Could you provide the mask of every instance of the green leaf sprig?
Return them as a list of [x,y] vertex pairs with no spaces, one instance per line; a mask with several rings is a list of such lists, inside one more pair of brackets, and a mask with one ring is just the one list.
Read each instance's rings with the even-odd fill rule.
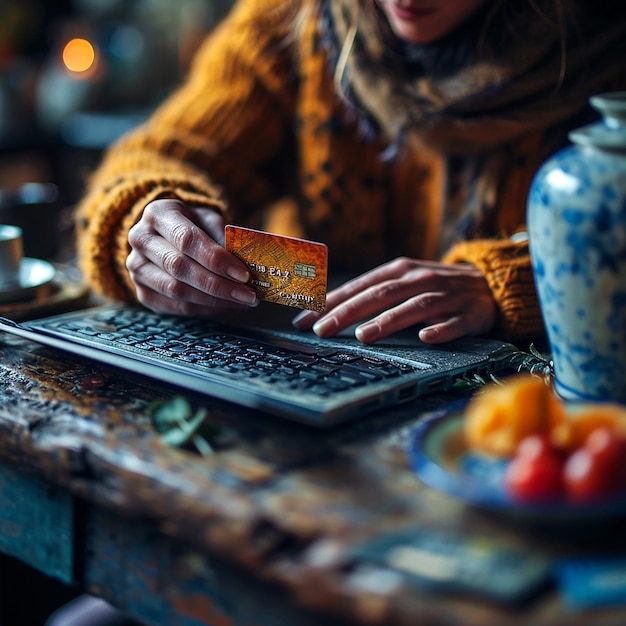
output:
[[168,445],[180,448],[191,444],[203,456],[208,456],[214,454],[214,449],[209,440],[217,438],[223,430],[219,425],[207,423],[208,411],[204,408],[200,408],[194,413],[192,407],[185,398],[177,396],[169,400],[161,400],[153,402],[149,408],[150,416],[153,427],[161,434],[161,440]]

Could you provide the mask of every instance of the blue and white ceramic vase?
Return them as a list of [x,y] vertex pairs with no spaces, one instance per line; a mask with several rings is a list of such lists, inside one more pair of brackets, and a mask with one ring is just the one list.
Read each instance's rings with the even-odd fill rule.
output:
[[527,216],[530,251],[538,294],[554,363],[554,382],[557,393],[566,400],[616,401],[626,403],[626,92],[613,92],[592,97],[589,104],[601,114],[601,121],[570,132],[571,145],[547,160],[536,174],[530,190]]

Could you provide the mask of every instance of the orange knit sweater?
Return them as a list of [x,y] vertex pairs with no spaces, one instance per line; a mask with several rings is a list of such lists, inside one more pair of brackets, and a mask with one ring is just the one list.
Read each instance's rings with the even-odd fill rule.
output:
[[[229,212],[231,221],[323,241],[329,246],[331,274],[334,268],[363,270],[400,255],[476,264],[486,278],[499,307],[498,335],[515,341],[543,332],[526,243],[512,243],[508,236],[524,228],[526,197],[532,176],[544,157],[540,137],[529,137],[510,149],[520,155],[505,174],[498,199],[497,223],[488,237],[459,243],[446,251],[439,250],[443,196],[447,183],[446,158],[435,153],[412,153],[388,162],[381,158],[384,142],[364,139],[334,89],[326,50],[319,42],[313,18],[299,33],[296,55],[289,19],[294,7],[283,0],[242,0],[200,49],[185,83],[140,127],[113,145],[91,178],[77,214],[79,260],[86,279],[98,294],[121,300],[132,300],[135,294],[125,268],[128,230],[138,219],[147,203],[159,197],[177,197],[188,203]],[[294,209],[262,213],[265,208],[285,197],[295,198]]]

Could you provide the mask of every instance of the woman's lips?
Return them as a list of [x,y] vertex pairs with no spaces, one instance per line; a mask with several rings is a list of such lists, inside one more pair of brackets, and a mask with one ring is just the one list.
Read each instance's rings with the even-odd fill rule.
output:
[[434,8],[424,8],[420,7],[399,5],[393,2],[390,7],[399,19],[407,21],[414,21],[426,17],[434,12]]

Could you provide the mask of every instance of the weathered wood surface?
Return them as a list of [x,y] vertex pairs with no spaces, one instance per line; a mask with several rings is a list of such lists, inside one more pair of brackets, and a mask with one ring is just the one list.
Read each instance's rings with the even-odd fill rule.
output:
[[[85,514],[88,529],[99,519],[119,519],[119,527],[147,529],[140,554],[154,557],[136,572],[153,598],[167,598],[169,614],[152,607],[156,614],[169,616],[166,621],[153,620],[154,624],[238,624],[225,606],[218,616],[215,601],[200,598],[194,582],[207,563],[223,563],[276,590],[287,602],[343,623],[376,624],[621,624],[626,623],[626,609],[579,612],[565,610],[555,591],[549,591],[522,609],[499,608],[486,602],[439,596],[416,590],[399,572],[351,569],[346,558],[351,548],[368,538],[423,524],[491,537],[557,556],[624,549],[623,533],[602,529],[603,536],[583,545],[580,537],[546,535],[482,513],[422,486],[408,467],[405,452],[408,437],[423,412],[461,397],[460,392],[449,392],[351,424],[320,431],[184,392],[193,405],[208,407],[211,421],[228,426],[236,434],[231,444],[208,458],[164,445],[150,423],[148,407],[153,400],[179,396],[182,391],[8,336],[0,336],[0,462],[61,488],[95,506]],[[141,615],[148,616],[132,606],[135,596],[127,592],[133,568],[103,547],[101,538],[90,541],[87,529],[76,545],[87,548],[76,574],[79,582]],[[189,621],[173,621],[171,604],[191,610]],[[158,542],[170,542],[164,553],[156,550]],[[115,567],[128,568],[116,582]],[[175,545],[180,545],[175,560],[170,557]],[[181,584],[175,592],[172,586],[177,577]]]
[[70,584],[74,582],[74,511],[73,498],[66,491],[51,485],[41,479],[31,476],[25,476],[12,467],[0,463],[0,551],[5,555],[21,559],[40,571],[65,583]]

